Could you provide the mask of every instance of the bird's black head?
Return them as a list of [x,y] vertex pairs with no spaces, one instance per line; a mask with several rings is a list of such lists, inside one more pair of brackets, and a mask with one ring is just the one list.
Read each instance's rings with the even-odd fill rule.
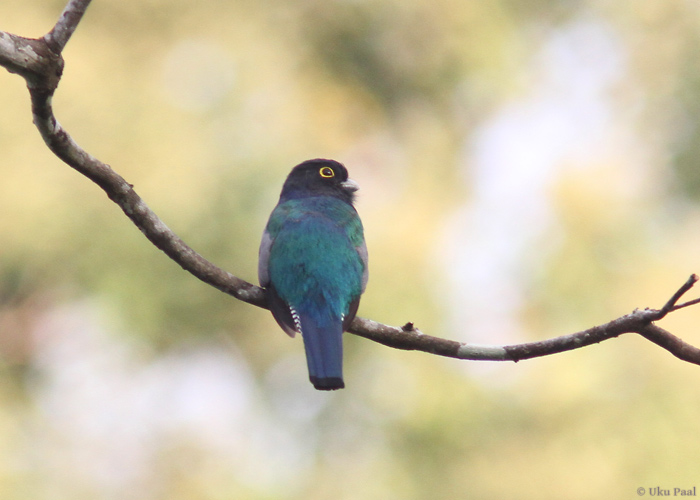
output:
[[325,159],[313,159],[304,162],[294,167],[284,183],[281,194],[282,200],[315,196],[332,196],[342,199],[348,203],[353,204],[355,193],[360,187],[348,177],[347,169],[337,161]]

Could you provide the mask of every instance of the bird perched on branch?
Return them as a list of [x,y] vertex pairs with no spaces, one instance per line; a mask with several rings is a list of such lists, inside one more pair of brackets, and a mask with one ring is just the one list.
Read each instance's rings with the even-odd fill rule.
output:
[[368,279],[368,255],[361,221],[353,205],[355,194],[359,187],[348,175],[346,168],[336,161],[324,159],[312,159],[295,166],[284,183],[278,204],[272,212],[263,235],[260,247],[258,273],[261,286],[265,288],[271,312],[282,329],[293,338],[299,332],[304,342],[310,380],[317,390],[332,390],[344,388],[342,365],[343,356],[342,335],[354,318]]

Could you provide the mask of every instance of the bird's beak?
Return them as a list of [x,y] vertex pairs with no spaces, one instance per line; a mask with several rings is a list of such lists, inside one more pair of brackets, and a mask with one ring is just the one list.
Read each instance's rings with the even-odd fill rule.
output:
[[347,180],[341,183],[342,188],[347,191],[352,193],[358,191],[360,187],[358,183],[351,179],[347,179]]

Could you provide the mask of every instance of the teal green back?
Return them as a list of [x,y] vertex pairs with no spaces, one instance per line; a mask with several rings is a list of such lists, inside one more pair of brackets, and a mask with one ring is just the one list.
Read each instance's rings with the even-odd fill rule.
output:
[[271,215],[267,228],[272,241],[268,265],[270,281],[281,298],[299,311],[316,316],[319,321],[333,321],[347,314],[350,303],[359,297],[363,288],[363,275],[366,264],[357,249],[364,246],[364,240],[362,224],[354,208],[343,201],[332,197],[311,197],[289,200],[277,206]]

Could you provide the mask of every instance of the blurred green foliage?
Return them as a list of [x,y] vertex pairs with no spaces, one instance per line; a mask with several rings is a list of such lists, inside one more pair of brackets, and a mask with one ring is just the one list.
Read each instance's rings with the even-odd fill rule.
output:
[[[66,50],[66,73],[54,101],[58,118],[78,142],[125,177],[168,225],[204,257],[255,283],[259,236],[289,168],[310,157],[333,157],[345,163],[362,188],[358,204],[370,249],[371,279],[359,314],[393,325],[413,321],[426,333],[463,340],[517,342],[568,333],[610,320],[637,307],[659,307],[691,272],[700,272],[698,134],[700,10],[691,2],[660,0],[645,2],[351,0],[345,1],[95,0]],[[0,498],[287,499],[623,498],[636,495],[637,487],[697,487],[695,432],[700,404],[696,370],[639,338],[624,338],[546,359],[494,366],[391,350],[348,334],[346,341],[346,391],[317,395],[306,381],[301,341],[289,341],[267,312],[242,304],[195,280],[153,247],[96,187],[51,156],[32,126],[26,89],[16,75],[0,75]],[[541,114],[546,119],[577,100],[565,90],[585,84],[611,50],[620,52],[599,94],[583,96],[587,107],[603,101],[611,113],[598,112],[602,140],[574,136],[537,185],[500,162],[481,161],[478,153],[499,123],[520,123],[487,151],[524,151],[541,122],[530,118],[563,88],[566,97]],[[64,1],[24,0],[0,5],[0,30],[36,37],[51,29]],[[662,325],[697,346],[699,312],[687,310],[667,318]],[[564,142],[556,133],[576,120],[565,118],[548,132],[544,158]],[[519,194],[530,190],[545,203],[532,219]],[[565,68],[569,39],[585,63]],[[497,196],[485,190],[494,175]]]

